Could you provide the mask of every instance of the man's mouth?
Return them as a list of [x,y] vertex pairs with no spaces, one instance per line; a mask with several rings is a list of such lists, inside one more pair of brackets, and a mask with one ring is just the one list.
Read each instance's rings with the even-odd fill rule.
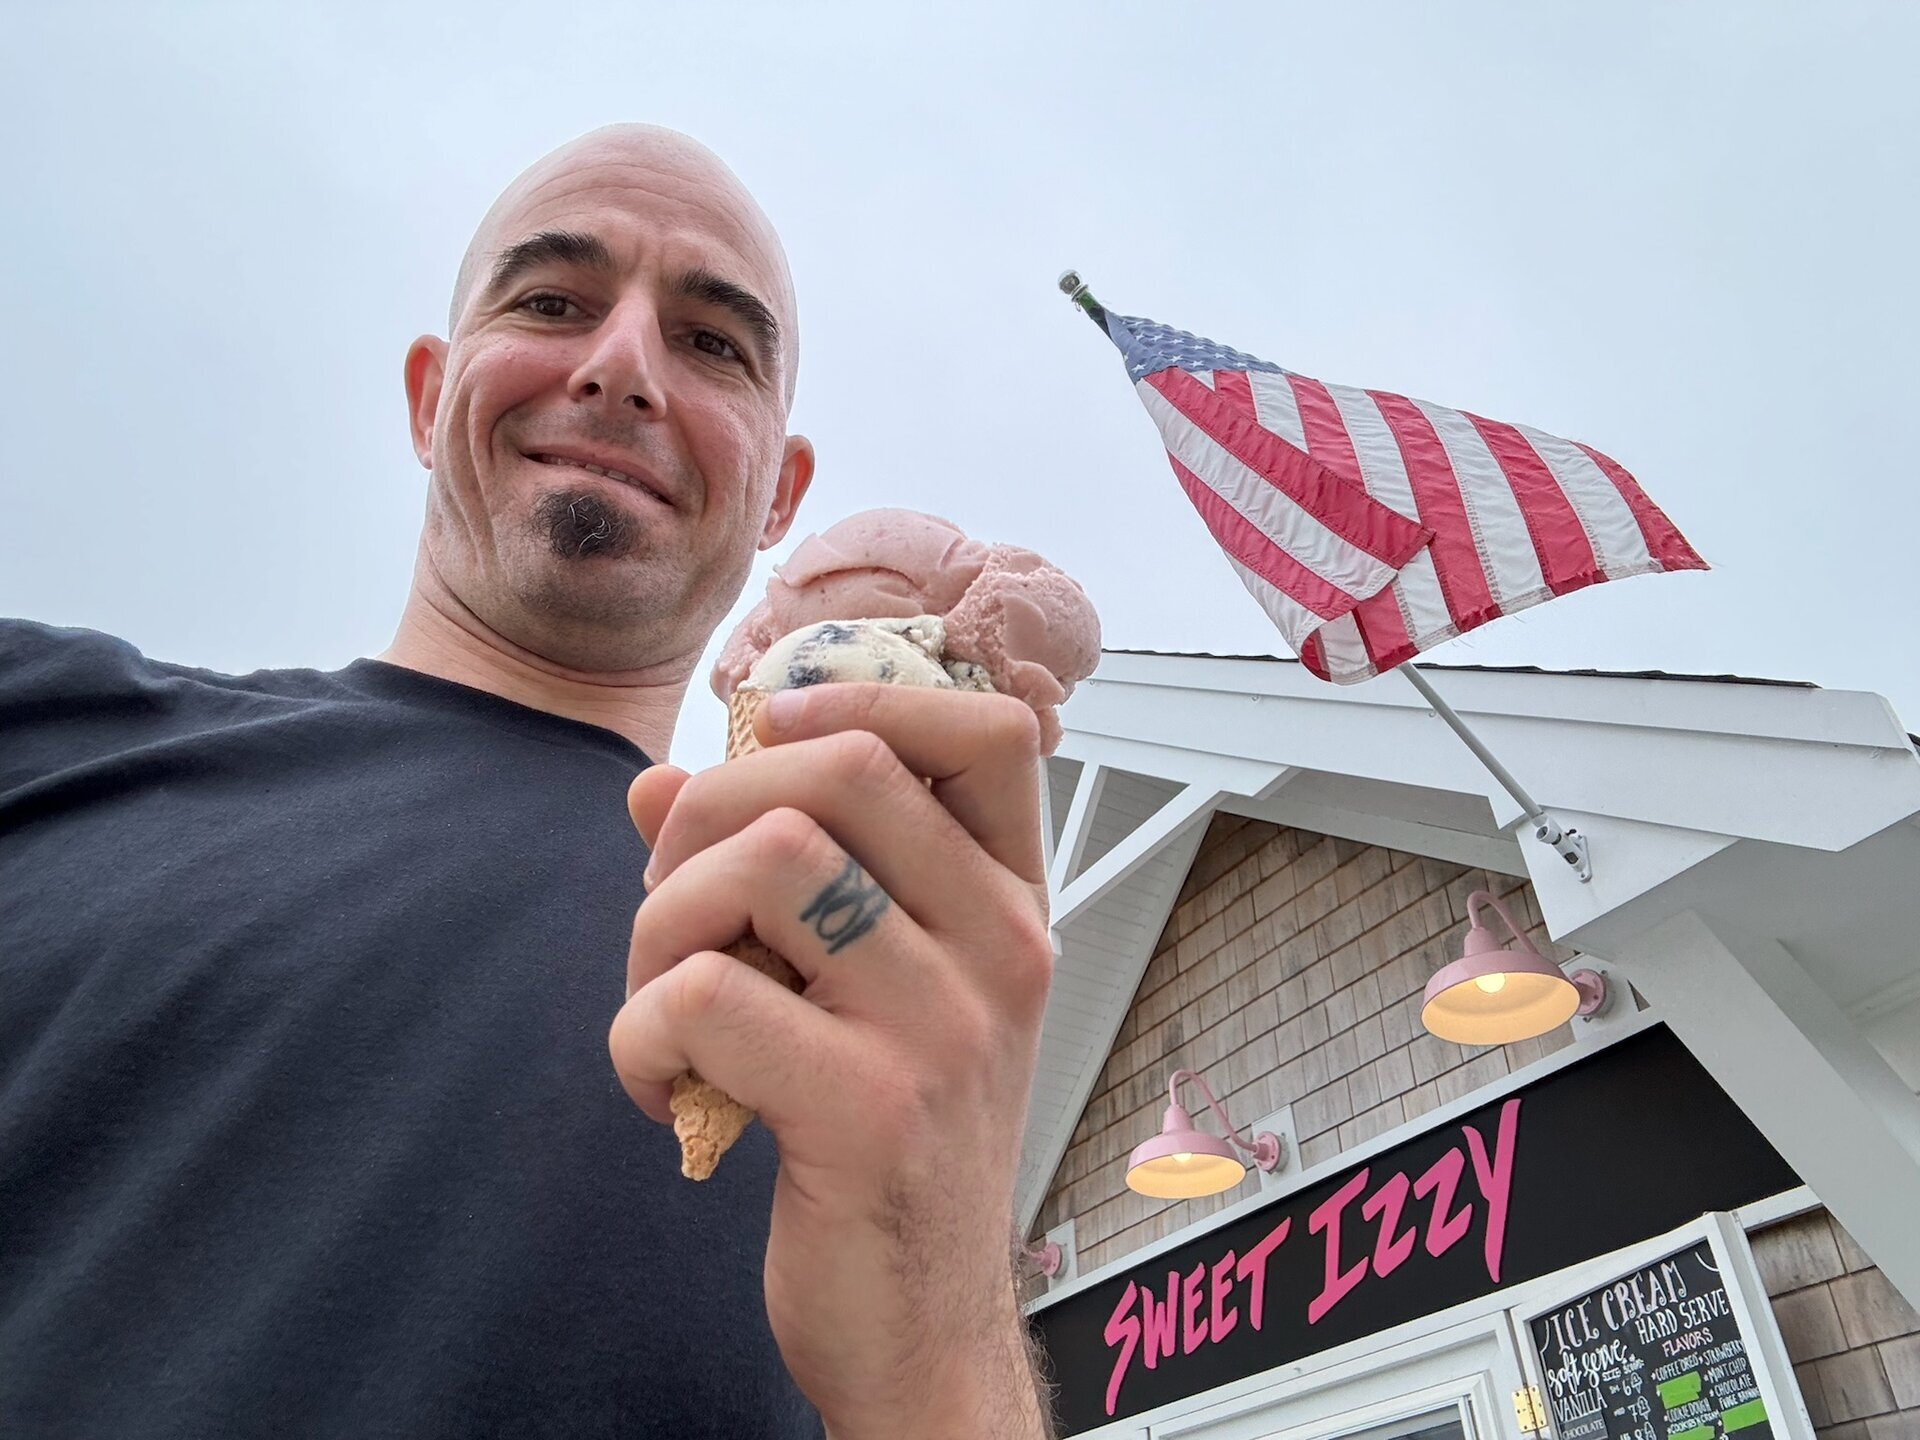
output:
[[645,478],[618,469],[565,456],[542,452],[533,452],[527,457],[540,464],[576,469],[599,475],[642,491],[664,504],[671,504],[670,500]]

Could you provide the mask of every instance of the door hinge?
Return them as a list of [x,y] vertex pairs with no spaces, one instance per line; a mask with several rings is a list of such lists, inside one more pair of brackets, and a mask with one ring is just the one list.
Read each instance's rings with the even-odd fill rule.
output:
[[1547,1428],[1547,1420],[1543,1397],[1539,1387],[1530,1384],[1513,1392],[1512,1396],[1517,1427],[1523,1435],[1538,1434]]

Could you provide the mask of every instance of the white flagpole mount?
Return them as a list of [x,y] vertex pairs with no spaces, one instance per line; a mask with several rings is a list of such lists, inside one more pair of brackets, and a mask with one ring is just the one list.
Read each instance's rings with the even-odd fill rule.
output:
[[1590,882],[1592,873],[1589,844],[1586,837],[1573,827],[1564,827],[1541,807],[1453,709],[1432,687],[1410,662],[1396,667],[1431,706],[1438,717],[1454,731],[1489,772],[1518,804],[1534,827],[1534,837],[1554,850],[1576,873],[1582,883]]

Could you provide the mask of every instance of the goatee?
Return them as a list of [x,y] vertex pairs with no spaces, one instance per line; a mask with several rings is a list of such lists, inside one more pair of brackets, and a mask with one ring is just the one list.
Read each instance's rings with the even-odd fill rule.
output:
[[553,491],[540,496],[533,513],[533,526],[547,536],[556,555],[566,559],[595,557],[620,558],[631,552],[637,538],[633,521],[624,510],[593,491]]

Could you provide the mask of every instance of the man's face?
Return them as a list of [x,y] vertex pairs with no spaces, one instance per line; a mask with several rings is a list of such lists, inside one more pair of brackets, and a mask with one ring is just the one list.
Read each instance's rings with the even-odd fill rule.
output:
[[690,146],[616,138],[580,142],[520,181],[484,223],[462,281],[451,342],[417,341],[406,369],[418,451],[433,473],[425,536],[426,556],[456,597],[502,637],[559,665],[602,673],[692,662],[741,589],[755,552],[783,536],[811,474],[811,447],[784,432],[795,340],[786,270],[765,220],[730,175]]

